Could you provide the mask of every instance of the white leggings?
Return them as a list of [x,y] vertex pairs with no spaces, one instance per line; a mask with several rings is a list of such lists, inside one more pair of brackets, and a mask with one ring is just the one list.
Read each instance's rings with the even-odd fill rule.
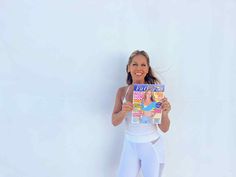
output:
[[121,156],[120,163],[118,171],[118,177],[137,177],[138,174],[141,167],[143,177],[161,177],[164,166],[164,158],[163,145],[162,138],[159,138],[158,140],[154,142],[142,143],[137,143],[131,142],[126,139],[124,141],[123,150]]

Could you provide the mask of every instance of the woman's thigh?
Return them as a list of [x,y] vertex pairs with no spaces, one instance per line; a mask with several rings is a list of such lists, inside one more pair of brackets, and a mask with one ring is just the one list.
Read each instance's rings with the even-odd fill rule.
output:
[[154,142],[154,145],[152,142],[148,143],[140,144],[140,145],[137,149],[138,154],[141,160],[141,166],[142,172],[144,177],[161,177],[161,176],[164,166],[163,160],[162,155],[163,157],[162,151],[159,151],[163,148],[162,146],[162,142],[157,140],[157,141]]
[[136,148],[136,146],[132,143],[126,140],[125,139],[122,152],[117,176],[120,177],[136,177],[138,174],[140,167],[140,161],[137,155]]

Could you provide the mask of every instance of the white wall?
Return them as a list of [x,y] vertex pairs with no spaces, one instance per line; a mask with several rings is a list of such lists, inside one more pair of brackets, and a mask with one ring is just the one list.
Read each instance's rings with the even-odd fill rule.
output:
[[103,0],[97,1],[49,0],[1,0],[0,5],[0,177],[69,177],[85,176],[90,177],[110,177],[115,175],[121,151],[124,126],[112,127],[111,122],[111,115],[117,88],[125,84],[125,68],[128,57],[134,49],[144,49],[149,53],[152,65],[167,88],[167,96],[172,103],[171,120],[172,124],[169,132],[165,135],[167,162],[163,177],[207,177],[211,176],[220,177],[232,177],[236,175],[234,166],[236,162],[235,117],[236,97],[235,93],[236,85],[235,67],[236,63],[236,0],[183,0],[157,1],[153,0],[143,1],[139,0],[113,1]]

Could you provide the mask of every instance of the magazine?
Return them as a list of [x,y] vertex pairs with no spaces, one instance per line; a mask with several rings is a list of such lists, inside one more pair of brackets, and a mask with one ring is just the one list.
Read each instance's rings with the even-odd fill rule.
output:
[[162,113],[161,106],[161,99],[164,98],[164,85],[160,84],[134,84],[133,101],[132,121],[130,122],[137,124],[141,124],[139,123],[146,124],[150,123],[153,124],[160,124],[161,122]]

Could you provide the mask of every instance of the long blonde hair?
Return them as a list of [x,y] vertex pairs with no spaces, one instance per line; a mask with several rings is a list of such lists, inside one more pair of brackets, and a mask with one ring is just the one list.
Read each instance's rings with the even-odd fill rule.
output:
[[151,94],[151,98],[150,98],[152,102],[155,102],[154,96],[152,90],[151,89],[147,89],[144,94],[143,100],[146,100],[147,96],[147,92],[149,92],[150,90]]

